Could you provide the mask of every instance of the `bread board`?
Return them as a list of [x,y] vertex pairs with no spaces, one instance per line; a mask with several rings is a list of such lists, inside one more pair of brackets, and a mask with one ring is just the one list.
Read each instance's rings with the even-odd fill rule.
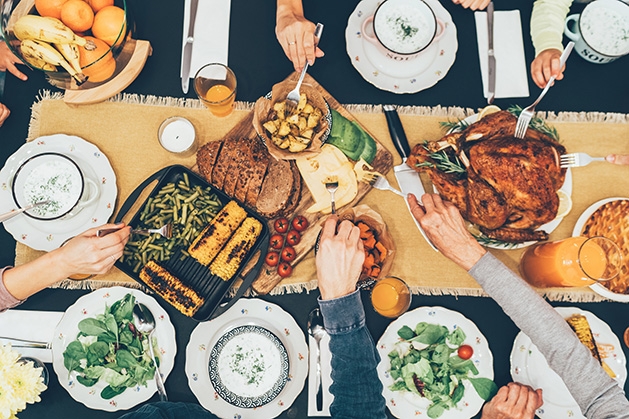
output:
[[[321,226],[327,215],[320,213],[307,213],[306,210],[316,202],[303,181],[298,204],[293,211],[285,215],[289,220],[295,215],[302,215],[308,219],[309,227],[302,234],[301,241],[294,247],[297,253],[297,258],[290,264],[295,266],[315,245]],[[275,269],[263,265],[259,275],[252,285],[253,290],[260,295],[268,293],[283,280],[277,273]],[[254,111],[252,111],[229,131],[224,138],[257,139],[257,134],[253,126]],[[328,92],[307,73],[304,82],[316,87],[326,100],[330,108],[334,109],[347,119],[358,123],[353,115],[349,112]],[[379,143],[375,137],[370,134],[376,143],[377,150],[372,165],[375,171],[385,174],[391,169],[393,162],[392,154]],[[357,196],[345,207],[353,207],[372,188],[367,183],[359,182]],[[287,79],[296,81],[299,75],[293,72]],[[269,219],[268,223],[270,231],[273,232],[273,219]],[[243,275],[248,271],[249,265],[243,271]]]

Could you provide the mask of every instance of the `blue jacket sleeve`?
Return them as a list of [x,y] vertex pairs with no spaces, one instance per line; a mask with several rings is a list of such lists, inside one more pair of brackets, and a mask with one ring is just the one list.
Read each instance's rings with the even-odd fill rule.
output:
[[332,300],[318,300],[323,316],[326,329],[330,335],[330,345],[333,383],[330,388],[330,392],[334,395],[334,400],[330,408],[331,416],[336,419],[349,418],[372,419],[386,418],[385,403],[382,393],[382,385],[377,374],[376,367],[380,359],[373,340],[366,326],[365,319],[365,314],[359,291],[355,292],[346,296]]

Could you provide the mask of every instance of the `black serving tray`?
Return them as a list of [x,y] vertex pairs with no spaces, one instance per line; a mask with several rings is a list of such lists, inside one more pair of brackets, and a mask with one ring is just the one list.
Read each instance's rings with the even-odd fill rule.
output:
[[[262,225],[262,231],[254,245],[247,254],[233,278],[229,281],[225,281],[210,272],[209,267],[200,264],[193,257],[186,257],[180,261],[181,252],[179,248],[168,261],[158,262],[174,275],[204,298],[205,302],[192,318],[199,321],[204,321],[218,316],[231,307],[245,292],[257,277],[264,261],[265,254],[268,250],[269,229],[265,219],[247,206],[239,203],[246,211],[249,216],[256,218]],[[227,204],[232,199],[221,190],[214,187],[197,174],[182,165],[172,165],[162,169],[152,175],[139,185],[130,195],[123,204],[115,219],[119,223],[134,205],[139,197],[149,185],[157,180],[157,183],[128,224],[134,228],[141,226],[140,214],[148,199],[156,194],[168,183],[176,183],[183,178],[185,172],[192,186],[210,187],[217,195],[223,205]],[[246,273],[239,288],[231,298],[225,298],[233,283],[240,275],[243,269],[257,252],[259,254],[258,259],[250,271]],[[133,271],[133,266],[119,260],[114,265],[139,283],[144,285],[138,274]]]

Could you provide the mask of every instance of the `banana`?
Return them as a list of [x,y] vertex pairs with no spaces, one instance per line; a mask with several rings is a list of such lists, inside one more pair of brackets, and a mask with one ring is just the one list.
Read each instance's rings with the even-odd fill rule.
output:
[[43,60],[35,56],[28,53],[24,53],[22,50],[22,58],[29,64],[34,67],[41,69],[41,70],[54,72],[57,71],[55,66],[46,62]]
[[15,36],[20,40],[33,39],[46,42],[63,44],[70,43],[75,43],[81,46],[86,45],[87,40],[78,36],[58,19],[50,17],[44,17],[33,15],[24,15],[15,22],[13,29]]
[[52,44],[65,58],[68,62],[74,69],[78,73],[82,72],[79,60],[79,46],[73,43],[71,44]]
[[26,39],[21,42],[20,48],[23,55],[32,55],[52,65],[61,66],[74,78],[78,85],[83,84],[88,78],[81,72],[77,72],[59,52],[49,44],[41,41],[30,39]]

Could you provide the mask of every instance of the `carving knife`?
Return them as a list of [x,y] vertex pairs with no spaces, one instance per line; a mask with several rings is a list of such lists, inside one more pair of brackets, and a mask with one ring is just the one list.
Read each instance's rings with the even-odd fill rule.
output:
[[487,19],[488,41],[488,92],[487,103],[491,105],[495,97],[496,69],[496,62],[494,54],[494,44],[493,40],[494,26],[494,5],[492,0],[487,7]]
[[198,0],[190,0],[190,9],[188,27],[187,36],[184,40],[182,60],[182,89],[184,93],[188,92],[192,54],[192,50],[194,39],[194,29],[198,4]]
[[[426,192],[418,173],[406,163],[407,159],[410,155],[410,147],[396,109],[395,105],[383,105],[383,110],[385,114],[391,138],[396,149],[402,159],[402,164],[393,167],[394,173],[401,191],[406,195],[410,193],[414,194],[421,203],[421,197]],[[428,239],[420,225],[411,214],[411,217],[425,239],[434,250],[438,250],[434,246]],[[410,213],[410,206],[405,199],[407,207]]]

